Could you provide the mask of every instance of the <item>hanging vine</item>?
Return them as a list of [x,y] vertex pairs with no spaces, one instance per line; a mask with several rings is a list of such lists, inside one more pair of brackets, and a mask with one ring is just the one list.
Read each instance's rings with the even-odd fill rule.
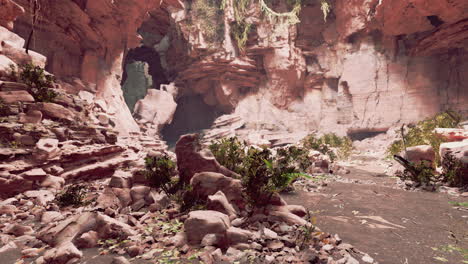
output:
[[274,23],[282,23],[286,22],[287,24],[292,25],[296,24],[300,22],[299,16],[302,6],[301,0],[296,0],[294,4],[293,8],[290,12],[279,13],[270,8],[265,2],[265,0],[260,0],[260,4],[262,12],[263,12],[268,19]]
[[40,0],[29,0],[29,7],[31,11],[31,30],[27,40],[26,47],[25,49],[27,54],[29,54],[29,50],[30,44],[32,40],[35,29],[36,24],[39,17],[39,13],[41,9],[41,7]]

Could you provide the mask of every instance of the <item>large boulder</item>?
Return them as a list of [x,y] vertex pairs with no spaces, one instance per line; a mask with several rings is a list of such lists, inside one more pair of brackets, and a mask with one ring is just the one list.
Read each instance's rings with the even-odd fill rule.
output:
[[5,103],[10,104],[22,102],[33,102],[35,101],[33,97],[26,91],[8,91],[4,92],[0,92],[0,99]]
[[177,142],[175,150],[177,158],[177,164],[181,181],[186,184],[189,183],[194,174],[201,172],[217,172],[230,177],[240,177],[238,175],[218,163],[212,153],[207,149],[203,149],[200,143],[198,134],[189,134],[181,137]]
[[226,233],[230,226],[230,221],[228,216],[219,212],[215,211],[210,211],[194,211],[190,212],[188,218],[185,220],[184,225],[185,231],[187,238],[188,243],[195,245],[200,244],[206,235],[211,234],[219,235],[220,237],[224,237]]
[[45,252],[44,257],[44,259],[45,263],[52,264],[73,263],[77,263],[77,262],[83,255],[83,253],[77,249],[73,243],[69,242],[63,244],[56,248],[53,248]]
[[207,209],[221,212],[222,213],[226,214],[232,219],[236,218],[236,211],[234,208],[227,199],[225,195],[222,191],[217,191],[214,195],[208,196]]
[[202,172],[200,173],[196,173],[191,180],[190,183],[193,187],[194,191],[199,198],[204,200],[208,198],[209,196],[214,195],[220,192],[226,197],[228,201],[233,203],[237,205],[243,203],[242,190],[242,185],[240,180],[231,178],[219,173],[213,172]]
[[176,109],[177,108],[177,104],[174,100],[173,96],[169,93],[165,91],[153,89],[149,89],[145,97],[137,102],[135,106],[134,114],[139,121],[143,123],[147,122],[155,124],[159,129],[163,126],[171,123]]
[[45,139],[41,139],[36,143],[36,147],[33,154],[34,159],[39,160],[46,160],[51,159],[58,156],[60,153],[60,149],[58,145],[59,141],[57,139],[47,138],[43,138]]
[[437,128],[433,131],[437,134],[445,138],[446,140],[451,141],[461,141],[465,139],[468,139],[468,129],[448,128]]
[[406,148],[406,151],[404,151],[402,156],[406,159],[411,162],[416,163],[423,161],[428,161],[432,163],[435,159],[435,152],[432,147],[433,146],[427,145],[418,145],[420,146],[415,146]]
[[464,178],[463,177],[463,182],[468,182],[468,141],[464,141],[460,142],[455,142],[441,143],[439,153],[442,159],[442,163],[444,163],[444,160],[447,153],[448,153],[452,154],[454,158],[458,159],[462,163],[461,174]]

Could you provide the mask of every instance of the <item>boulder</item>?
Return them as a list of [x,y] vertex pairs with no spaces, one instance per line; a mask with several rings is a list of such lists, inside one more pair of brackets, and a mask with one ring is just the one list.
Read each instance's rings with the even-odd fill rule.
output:
[[17,236],[29,235],[33,233],[34,231],[31,226],[26,226],[18,224],[11,224],[10,226],[6,227],[5,232],[5,233],[13,235],[19,237]]
[[433,146],[427,145],[418,145],[420,146],[415,146],[406,148],[406,152],[404,151],[403,150],[402,156],[406,159],[411,162],[416,163],[423,161],[428,161],[432,163],[435,159],[435,152],[432,147]]
[[145,196],[146,198],[149,194],[151,189],[147,186],[139,185],[141,186],[135,186],[131,188],[130,194],[133,202],[136,202],[140,200],[145,200]]
[[52,223],[50,222],[61,220],[65,217],[59,212],[55,211],[47,211],[43,213],[41,217],[41,222],[45,224]]
[[227,241],[229,245],[234,245],[242,243],[248,243],[251,238],[253,237],[253,233],[247,230],[242,229],[235,227],[230,227],[227,231],[226,235],[227,237]]
[[440,154],[442,160],[442,164],[444,162],[445,156],[448,152],[452,154],[454,158],[458,159],[461,163],[462,164],[461,173],[463,176],[461,180],[465,183],[468,183],[468,141],[463,141],[461,142],[454,142],[442,143],[440,146],[439,154]]
[[235,219],[236,217],[236,211],[234,208],[227,199],[225,195],[222,191],[218,191],[213,195],[208,196],[207,207],[207,209],[221,212],[222,213],[227,214],[231,220]]
[[31,110],[37,110],[41,111],[46,118],[55,119],[62,121],[72,122],[76,121],[76,113],[63,106],[58,104],[52,103],[39,103],[32,107],[31,106]]
[[40,184],[41,187],[50,188],[57,190],[59,190],[63,187],[65,183],[65,179],[64,179],[61,177],[54,176],[50,175],[47,175],[43,181]]
[[58,146],[59,141],[56,139],[48,138],[44,138],[46,139],[41,139],[36,143],[36,147],[33,154],[34,159],[39,160],[48,160],[54,158],[58,156],[60,152],[60,150]]
[[42,181],[47,177],[47,173],[42,169],[41,168],[37,168],[25,172],[20,175],[25,179],[35,181]]
[[95,231],[90,231],[85,233],[84,233],[77,239],[76,239],[75,243],[78,248],[91,248],[95,247],[98,243],[99,237],[98,238],[98,233]]
[[230,221],[228,216],[219,212],[215,211],[191,211],[188,216],[184,223],[185,232],[186,234],[188,243],[195,245],[200,244],[203,238],[208,234],[212,234],[225,235],[227,230],[230,226]]
[[73,263],[73,259],[77,261],[83,256],[82,252],[77,249],[73,243],[69,242],[60,245],[59,247],[50,249],[44,253],[44,259],[45,263],[52,264]]
[[133,175],[130,173],[123,171],[119,170],[114,173],[114,174],[111,178],[110,182],[109,183],[109,187],[118,188],[130,188],[132,187],[132,183]]
[[0,98],[4,103],[9,104],[13,104],[21,102],[25,102],[30,103],[35,101],[32,95],[26,91],[21,90],[19,91],[1,91],[0,94]]
[[168,92],[162,90],[152,89],[148,89],[145,97],[137,102],[134,109],[134,114],[140,122],[149,122],[155,124],[159,129],[163,126],[171,123],[176,109],[177,108],[177,104],[174,100],[173,96]]
[[98,213],[97,218],[96,216],[97,225],[96,229],[99,234],[99,237],[104,239],[113,238],[119,238],[131,236],[138,234],[132,229],[132,227],[125,223],[119,221],[106,215]]
[[242,190],[242,185],[240,180],[235,179],[231,178],[219,173],[213,172],[202,172],[200,173],[196,173],[191,180],[190,183],[193,187],[194,192],[202,199],[207,199],[209,195],[213,195],[220,191],[224,194],[228,201],[239,206],[239,205],[243,203]]
[[20,113],[19,116],[19,122],[22,123],[29,123],[36,124],[41,123],[42,119],[43,116],[41,111],[35,110],[31,110],[26,113]]
[[181,181],[187,184],[189,183],[194,174],[201,172],[217,172],[230,177],[240,178],[240,176],[224,167],[217,162],[211,151],[202,148],[197,134],[189,134],[181,137],[176,144],[175,150],[177,158],[177,165]]
[[447,128],[437,128],[433,131],[437,134],[443,137],[447,140],[452,142],[455,141],[461,141],[465,139],[468,139],[468,129]]

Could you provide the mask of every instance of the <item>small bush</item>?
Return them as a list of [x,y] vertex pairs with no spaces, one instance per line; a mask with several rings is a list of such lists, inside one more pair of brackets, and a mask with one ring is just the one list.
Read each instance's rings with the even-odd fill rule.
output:
[[50,102],[57,97],[57,93],[51,89],[54,85],[55,81],[55,77],[51,75],[46,73],[45,69],[35,65],[29,63],[19,66],[19,71],[17,71],[13,65],[10,65],[12,78],[18,81],[22,82],[26,84],[30,87],[30,91],[35,100],[41,102]]
[[[351,155],[353,148],[352,144],[352,140],[348,137],[340,137],[332,133],[328,133],[330,134],[326,134],[319,138],[314,134],[312,134],[303,139],[303,144],[305,148],[310,149],[316,150],[324,154],[329,156],[332,162],[339,158],[340,159],[347,159]],[[332,148],[337,148],[337,153],[336,155]]]
[[396,176],[403,180],[411,180],[414,182],[421,184],[428,184],[432,181],[436,181],[436,177],[434,169],[431,164],[426,163],[428,162],[423,162],[425,161],[414,164],[411,169],[407,168],[404,169],[404,171],[397,171]]
[[219,141],[214,142],[210,144],[209,148],[215,157],[217,161],[228,169],[237,173],[240,174],[242,170],[241,165],[245,157],[245,147],[246,149],[245,143],[240,142],[237,138],[233,137],[231,138],[224,138]]
[[87,191],[88,193],[88,189],[86,186],[82,185],[72,185],[67,188],[67,189],[56,196],[55,201],[60,207],[65,207],[70,206],[77,207],[84,206],[90,203],[91,201],[86,202],[85,199]]
[[210,148],[220,164],[232,170],[241,175],[242,184],[244,189],[244,196],[248,203],[254,207],[261,207],[267,205],[274,194],[282,191],[288,187],[293,181],[299,177],[308,177],[307,174],[302,173],[310,164],[307,158],[307,151],[296,147],[282,148],[278,149],[278,154],[274,157],[271,151],[266,148],[261,149],[254,147],[249,147],[244,143],[240,142],[237,138],[228,138],[211,144]]
[[468,185],[468,177],[464,176],[464,171],[465,170],[463,163],[452,154],[453,153],[447,152],[442,160],[442,167],[443,171],[442,176],[442,181],[447,183],[452,186],[458,186],[462,187]]
[[419,122],[416,125],[408,127],[408,131],[405,134],[404,131],[397,131],[398,133],[403,134],[401,139],[394,141],[389,147],[387,151],[389,157],[396,155],[403,151],[407,147],[422,145],[431,145],[436,153],[436,165],[440,164],[439,148],[441,143],[446,142],[443,138],[433,132],[435,128],[452,128],[457,127],[461,119],[460,115],[452,111],[445,111],[447,112],[440,113],[433,117]]
[[218,42],[222,42],[224,39],[224,29],[225,31],[223,20],[224,15],[223,6],[223,1],[217,0],[194,0],[191,5],[193,12],[193,18],[194,22],[198,22],[201,28],[203,34],[208,42],[213,43]]
[[170,159],[166,154],[162,156],[147,156],[145,159],[145,169],[144,173],[146,177],[150,183],[151,187],[157,188],[163,190],[168,196],[172,194],[172,188],[177,184],[173,177],[176,173],[176,166],[175,162]]

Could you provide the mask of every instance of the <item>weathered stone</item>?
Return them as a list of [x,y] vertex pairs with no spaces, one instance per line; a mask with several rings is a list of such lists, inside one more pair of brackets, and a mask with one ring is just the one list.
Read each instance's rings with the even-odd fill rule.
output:
[[74,243],[78,248],[91,248],[96,247],[97,244],[98,246],[98,239],[99,241],[98,233],[95,231],[91,231],[84,233],[79,237],[79,239],[78,237]]
[[132,187],[132,183],[133,175],[130,173],[123,171],[119,171],[121,170],[117,171],[116,171],[112,177],[109,183],[109,187],[120,188],[130,188]]
[[22,102],[33,102],[35,101],[32,95],[30,94],[26,91],[20,91],[22,90],[18,91],[1,91],[0,94],[0,98],[4,103],[11,104]]
[[18,224],[12,224],[6,228],[5,231],[8,235],[9,234],[16,236],[21,236],[31,234],[35,231],[30,226],[26,226]]
[[73,243],[69,242],[62,244],[56,248],[49,249],[49,250],[45,252],[44,257],[45,263],[57,264],[62,263],[69,263],[74,259],[78,260],[83,256],[82,252],[77,249]]
[[237,177],[238,175],[222,166],[218,163],[210,151],[201,147],[197,134],[189,134],[181,137],[177,143],[175,151],[177,156],[177,165],[181,181],[188,184],[194,175],[201,172],[217,172],[230,177]]
[[22,123],[29,123],[36,124],[41,123],[42,119],[43,116],[41,111],[35,110],[30,110],[32,111],[28,111],[26,114],[22,113],[19,116],[19,122]]
[[72,111],[67,108],[66,108],[61,105],[53,103],[40,103],[38,104],[37,104],[33,107],[30,108],[33,110],[38,110],[42,112],[44,116],[44,117],[63,121],[74,122],[76,117],[76,113]]
[[55,211],[47,211],[43,213],[41,217],[41,222],[47,224],[56,221],[61,220],[65,217],[59,212]]
[[208,196],[207,209],[221,212],[222,213],[227,214],[233,220],[236,216],[236,211],[232,205],[230,204],[225,195],[222,191],[217,191],[214,195]]
[[210,234],[216,234],[225,235],[226,231],[230,226],[230,222],[228,216],[219,212],[213,211],[191,211],[188,217],[184,224],[185,232],[187,236],[187,240],[189,244],[200,244],[205,235]]
[[135,186],[132,188],[131,189],[130,193],[133,202],[138,202],[136,201],[142,200],[144,201],[146,196],[148,196],[150,191],[150,187],[141,185],[139,186]]
[[121,256],[117,257],[114,257],[111,263],[112,264],[130,264],[130,263],[125,257]]
[[122,237],[126,237],[136,235],[136,232],[132,228],[132,227],[126,224],[108,216],[102,214],[98,214],[96,219],[97,223],[97,227],[96,229],[99,234],[99,237],[104,239],[111,238]]
[[223,174],[212,172],[202,172],[194,175],[190,183],[193,187],[193,190],[198,194],[200,198],[205,199],[209,198],[207,196],[213,195],[219,191],[225,194],[227,200],[234,204],[238,205],[243,203],[242,190],[242,185],[240,180],[234,179],[223,175]]
[[36,168],[38,169],[33,169],[25,172],[21,174],[22,177],[28,180],[39,181],[43,181],[47,176],[46,172],[42,169],[40,168]]
[[247,243],[251,239],[253,235],[250,231],[242,229],[235,227],[231,227],[227,230],[226,237],[227,235],[227,240],[229,245],[234,245],[242,243]]
[[435,159],[435,153],[431,145],[421,145],[419,146],[410,147],[406,148],[406,152],[403,152],[403,157],[409,161],[415,163],[417,163],[421,161],[426,161],[433,162]]
[[14,215],[14,214],[17,210],[16,206],[12,205],[5,204],[7,205],[0,205],[0,215],[6,214],[11,216]]
[[64,179],[61,177],[54,176],[50,175],[47,175],[44,180],[40,183],[41,187],[50,188],[57,190],[61,189],[65,184],[65,179]]
[[60,152],[60,150],[58,146],[58,140],[49,138],[47,139],[41,139],[36,143],[36,147],[33,154],[35,159],[38,160],[48,160],[54,158],[58,156]]

